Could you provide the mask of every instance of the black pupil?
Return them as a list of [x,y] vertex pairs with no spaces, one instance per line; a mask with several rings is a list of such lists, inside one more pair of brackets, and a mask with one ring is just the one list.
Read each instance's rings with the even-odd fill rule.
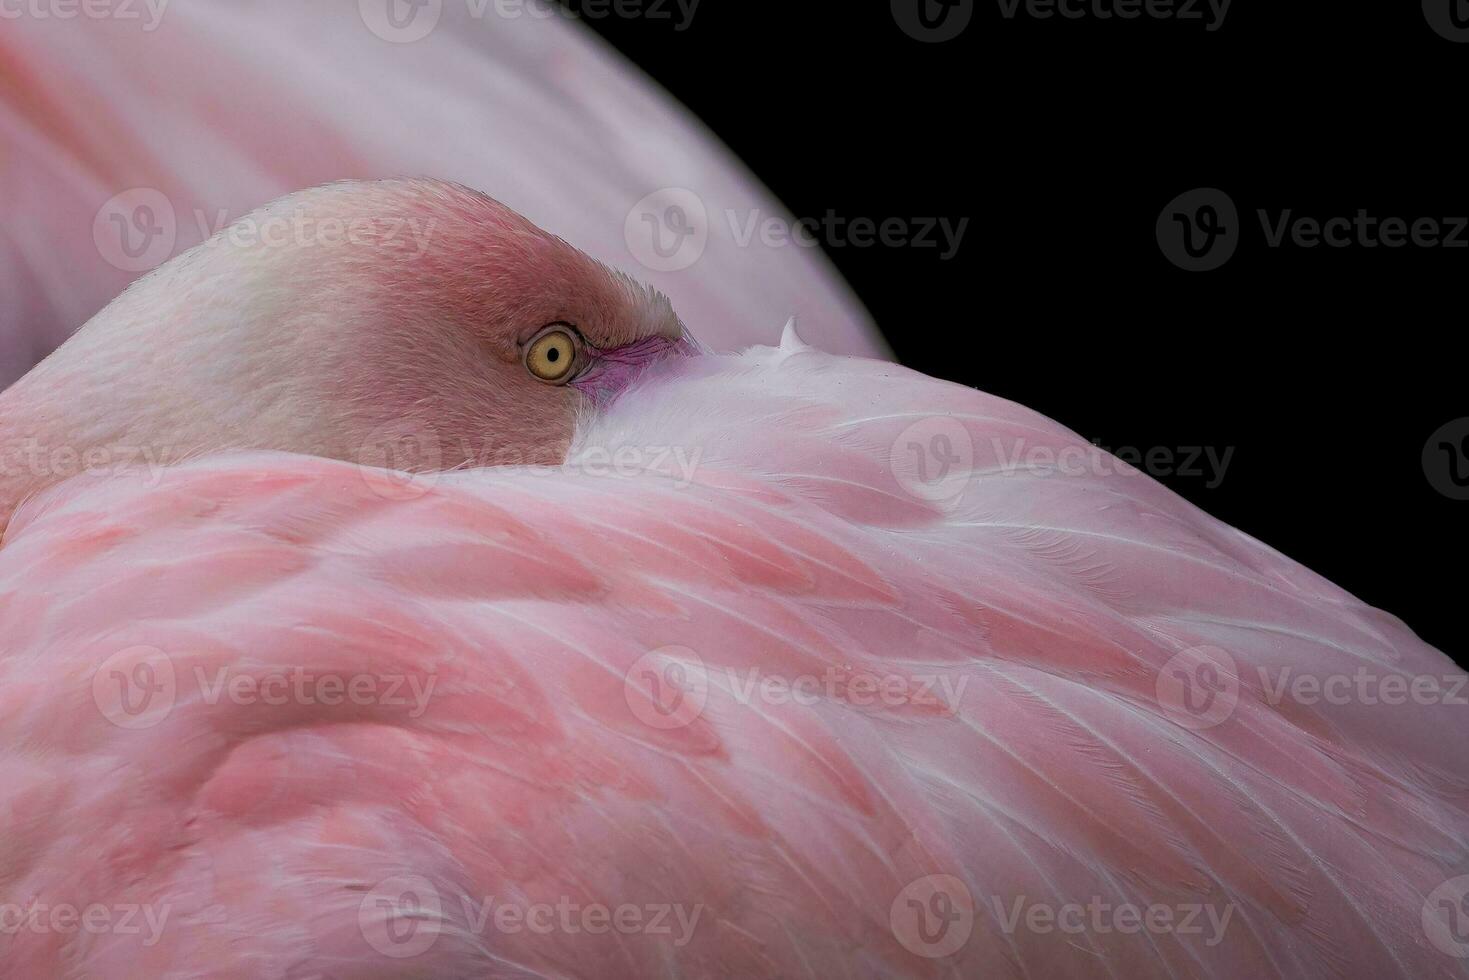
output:
[[558,348],[552,346],[547,353],[547,358],[549,362],[554,363],[560,359],[560,352]]

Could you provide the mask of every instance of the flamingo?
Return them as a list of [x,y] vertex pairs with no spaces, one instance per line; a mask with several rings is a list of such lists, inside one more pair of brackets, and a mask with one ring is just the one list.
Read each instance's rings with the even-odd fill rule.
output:
[[[705,353],[667,300],[469,188],[431,180],[338,183],[281,200],[141,279],[0,398],[1,508],[10,515],[0,547],[0,948],[7,976],[31,977],[1272,976],[1463,977],[1468,960],[1463,674],[1409,630],[1031,410],[882,361],[820,352],[788,325],[778,346]],[[362,230],[329,246],[260,237],[271,220],[299,213]],[[434,230],[421,254],[379,230],[409,217]]]
[[[1018,405],[894,366],[850,293],[812,253],[739,245],[718,218],[778,207],[703,130],[577,27],[555,18],[480,19],[471,4],[418,4],[439,19],[423,37],[383,36],[372,5],[190,2],[151,18],[7,18],[0,34],[0,178],[12,219],[0,228],[0,385],[0,454],[0,959],[5,977],[1464,976],[1469,950],[1463,673],[1399,622],[1206,514],[1054,422]],[[707,242],[667,263],[632,246],[647,195],[655,207],[702,206]],[[146,263],[116,249],[113,223],[170,216],[167,241]],[[405,173],[453,178],[339,183],[251,210],[301,186]],[[791,310],[808,316],[763,347]]]

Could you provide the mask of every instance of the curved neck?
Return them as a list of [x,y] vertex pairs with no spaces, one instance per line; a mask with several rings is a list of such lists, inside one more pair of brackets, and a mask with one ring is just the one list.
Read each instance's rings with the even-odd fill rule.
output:
[[[87,448],[61,437],[65,417],[64,406],[51,396],[52,388],[41,368],[37,368],[0,394],[0,531],[6,526],[14,512],[26,498],[69,477],[86,472]],[[95,453],[91,462],[98,461]]]

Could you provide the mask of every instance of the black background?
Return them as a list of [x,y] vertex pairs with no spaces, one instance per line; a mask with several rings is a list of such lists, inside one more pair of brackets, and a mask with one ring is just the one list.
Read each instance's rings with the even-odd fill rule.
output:
[[[1421,636],[1463,662],[1469,650],[1458,627],[1463,600],[1462,557],[1469,542],[1469,504],[1439,494],[1426,478],[1421,451],[1437,427],[1465,415],[1462,291],[1469,249],[1267,248],[1256,210],[1316,217],[1447,218],[1469,214],[1462,153],[1462,90],[1469,50],[1434,33],[1417,2],[1354,12],[1332,5],[1235,1],[1216,32],[1204,20],[1004,18],[998,0],[975,3],[968,28],[946,43],[920,43],[900,29],[889,4],[764,4],[703,0],[685,31],[652,17],[588,19],[588,23],[700,116],[797,216],[971,218],[959,255],[946,263],[935,249],[837,248],[828,253],[874,315],[904,364],[1026,403],[1106,447],[1235,448],[1225,476],[1162,476],[1178,493],[1409,623]],[[1159,215],[1174,196],[1197,187],[1222,188],[1239,208],[1238,252],[1216,272],[1185,272],[1166,261],[1154,232]]]

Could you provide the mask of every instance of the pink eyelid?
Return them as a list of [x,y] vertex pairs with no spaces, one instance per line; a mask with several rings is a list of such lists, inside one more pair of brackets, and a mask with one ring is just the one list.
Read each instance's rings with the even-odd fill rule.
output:
[[696,352],[696,346],[685,337],[675,340],[660,336],[653,336],[619,347],[604,349],[586,346],[585,351],[592,363],[569,383],[591,397],[598,404],[606,404],[627,388],[648,365],[670,354],[691,354]]

